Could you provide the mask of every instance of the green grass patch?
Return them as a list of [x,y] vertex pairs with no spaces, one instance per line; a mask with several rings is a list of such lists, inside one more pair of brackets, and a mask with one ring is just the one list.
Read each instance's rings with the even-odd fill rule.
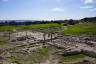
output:
[[82,54],[78,54],[78,55],[66,56],[60,56],[59,59],[61,62],[70,62],[78,60],[86,57],[86,55]]
[[0,45],[5,45],[9,43],[5,41],[0,41]]
[[[26,63],[27,64],[28,60],[30,63],[30,64],[41,63],[39,62],[44,62],[48,59],[50,52],[51,50],[52,52],[52,47],[49,47],[45,48],[40,48],[33,52],[24,54],[20,53],[16,53],[14,56],[8,57],[7,56],[7,60],[8,60],[13,63],[21,64]],[[13,48],[13,50],[14,50],[14,49]]]
[[23,58],[25,55],[23,54],[18,53],[20,54],[16,54],[16,56],[7,57],[8,61],[9,60],[13,63],[21,64],[21,62]]
[[54,23],[52,24],[38,24],[26,25],[22,25],[10,26],[2,26],[1,25],[0,30],[6,30],[18,28],[21,28],[25,27],[30,28],[38,28],[43,27],[47,28],[45,27],[55,26],[59,26],[59,24]]
[[9,51],[15,51],[20,49],[18,48],[13,48],[9,49]]
[[53,51],[52,47],[48,47],[46,48],[41,48],[36,51],[37,52],[31,52],[33,53],[29,56],[31,57],[30,60],[32,60],[33,64],[37,63],[44,62],[49,58],[50,52],[53,52],[52,49]]
[[67,30],[64,30],[65,33],[77,35],[86,34],[95,34],[96,36],[96,23],[82,23],[74,25],[69,25],[67,28]]
[[38,52],[34,52],[32,53],[40,56],[49,56],[49,51],[52,50],[48,47],[49,48],[42,48],[37,51]]

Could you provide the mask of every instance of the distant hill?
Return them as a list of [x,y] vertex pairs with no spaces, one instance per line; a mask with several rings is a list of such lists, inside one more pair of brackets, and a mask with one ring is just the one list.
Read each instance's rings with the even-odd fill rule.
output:
[[7,22],[5,21],[9,22],[11,21],[20,22],[27,22],[25,21],[31,22],[38,21],[36,20],[0,20],[0,22]]
[[96,17],[88,17],[90,18],[86,17],[88,18],[81,19],[82,21],[89,22],[96,22]]

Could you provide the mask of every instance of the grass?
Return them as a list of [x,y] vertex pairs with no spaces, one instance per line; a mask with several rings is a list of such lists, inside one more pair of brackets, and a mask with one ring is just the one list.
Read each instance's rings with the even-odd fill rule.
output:
[[49,51],[52,49],[48,48],[42,48],[41,50],[40,48],[38,52],[33,52],[36,54],[42,56],[49,56]]
[[[31,63],[29,64],[33,64],[43,62],[47,59],[48,59],[48,57],[50,53],[51,50],[52,52],[52,47],[49,47],[45,48],[39,48],[39,49],[35,51],[30,53],[31,54],[25,53],[27,54],[17,53],[13,56],[9,57],[7,57],[7,61],[8,60],[13,63],[22,64],[24,63],[27,64],[27,61]],[[17,49],[12,49],[15,50]]]
[[8,50],[14,51],[19,50],[19,48],[12,48]]
[[89,23],[84,23],[73,25],[69,25],[67,28],[67,30],[64,30],[65,33],[77,35],[86,34],[93,34],[94,35],[95,34],[96,36],[96,23],[95,23],[87,22]]
[[20,62],[22,61],[22,57],[26,56],[23,54],[18,53],[17,55],[16,53],[16,56],[7,57],[7,59],[11,61],[12,63],[21,64]]
[[5,41],[0,41],[0,45],[5,45],[9,43]]
[[33,62],[33,64],[37,63],[44,62],[49,58],[50,54],[54,52],[55,50],[56,52],[56,48],[52,47],[49,47],[45,48],[41,48],[36,51],[38,52],[32,52],[31,56],[29,57],[33,57],[31,59]]
[[59,26],[59,24],[54,23],[52,24],[38,24],[26,25],[22,25],[10,26],[2,26],[1,25],[0,30],[7,30],[11,29],[20,28],[26,27],[31,28],[35,27],[36,28],[44,27],[55,26]]
[[47,48],[41,48],[36,51],[37,52],[32,52],[30,56],[32,58],[28,58],[34,63],[32,64],[43,62],[47,59],[48,59],[48,57],[50,53],[49,53],[51,50],[49,47]]
[[[86,34],[93,34],[94,35],[95,34],[96,36],[96,23],[88,22],[85,22],[81,23],[73,25],[68,25],[67,27],[67,30],[65,30],[66,28],[60,29],[61,28],[55,29],[47,29],[45,30],[54,31],[58,31],[63,30],[64,32],[64,33],[77,35]],[[43,27],[47,28],[45,27],[56,26],[61,26],[59,24],[55,23],[51,24],[37,24],[27,25],[23,25],[9,26],[2,26],[1,25],[0,30],[6,30],[18,28],[24,28],[22,27],[33,28],[38,28]]]
[[61,62],[70,62],[78,60],[86,57],[86,55],[82,54],[78,54],[78,55],[66,56],[60,56],[59,59]]

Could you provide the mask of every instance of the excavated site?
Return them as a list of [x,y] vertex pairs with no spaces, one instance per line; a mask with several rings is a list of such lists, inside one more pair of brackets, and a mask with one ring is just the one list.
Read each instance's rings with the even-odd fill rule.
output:
[[[38,28],[27,29],[28,30],[21,28],[23,29],[16,29],[5,31],[0,31],[0,41],[5,43],[2,43],[2,45],[0,45],[0,64],[96,64],[96,35],[77,35],[79,36],[74,35],[66,34],[62,31],[47,31],[46,28],[36,29]],[[75,61],[72,59],[69,60],[71,61],[65,60],[63,62],[63,57],[77,56],[75,55],[77,55],[81,55],[83,56],[78,59],[75,59]]]

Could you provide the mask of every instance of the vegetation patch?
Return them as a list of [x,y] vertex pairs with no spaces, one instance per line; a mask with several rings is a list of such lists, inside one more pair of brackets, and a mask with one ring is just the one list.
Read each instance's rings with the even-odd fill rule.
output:
[[21,64],[21,61],[24,59],[22,58],[26,55],[22,54],[19,53],[14,56],[8,57],[6,58],[12,63]]
[[[13,53],[14,56],[7,57],[6,59],[10,61],[8,62],[19,64],[24,64],[22,63],[29,64],[29,63],[32,64],[38,63],[45,62],[49,57],[51,51],[52,53],[54,48],[50,47],[45,47],[47,48],[40,48],[35,51],[32,51],[34,52],[24,54],[20,53]],[[16,49],[11,49],[14,50]]]
[[0,45],[5,45],[9,43],[5,41],[0,41]]
[[66,56],[60,56],[59,58],[60,62],[70,62],[78,60],[86,57],[86,55],[82,54],[78,54],[78,55]]
[[14,51],[19,50],[19,48],[10,48],[9,51]]
[[26,27],[29,28],[39,28],[43,27],[47,28],[45,27],[55,26],[59,26],[59,24],[55,23],[51,23],[53,24],[37,24],[25,25],[20,25],[8,26],[2,26],[1,25],[0,30],[6,30],[13,29]]
[[73,34],[76,35],[87,34],[91,35],[89,34],[95,34],[96,36],[96,23],[93,23],[89,22],[87,23],[83,23],[72,25],[70,25],[66,28],[68,29],[63,31],[66,33]]
[[42,56],[49,56],[49,51],[52,49],[48,48],[42,48],[37,51],[39,52],[33,52],[33,54],[36,54]]

